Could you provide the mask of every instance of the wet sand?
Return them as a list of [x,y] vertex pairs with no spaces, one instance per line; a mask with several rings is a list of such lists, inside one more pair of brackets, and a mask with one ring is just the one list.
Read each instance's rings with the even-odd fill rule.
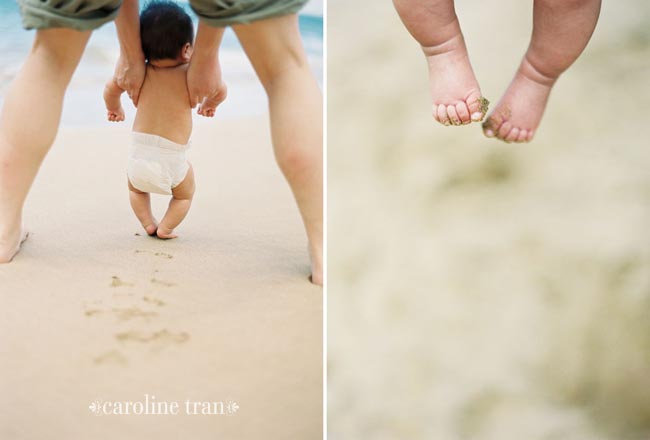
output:
[[[528,145],[508,145],[484,138],[479,125],[444,128],[431,119],[425,60],[417,46],[404,29],[390,3],[330,1],[328,23],[336,23],[337,32],[329,32],[329,243],[329,431],[331,439],[494,440],[621,440],[650,438],[650,383],[647,373],[650,362],[650,157],[648,120],[650,59],[649,6],[645,1],[604,4],[599,28],[584,55],[558,82],[535,141]],[[527,46],[530,34],[532,2],[470,0],[455,2],[483,95],[495,104],[507,86]]]
[[[292,195],[274,161],[265,118],[196,125],[190,157],[196,171],[197,189],[195,201],[187,219],[178,229],[180,239],[165,241],[147,237],[130,210],[124,172],[129,125],[62,129],[43,167],[26,206],[26,225],[32,234],[13,263],[0,268],[0,437],[4,439],[160,439],[269,438],[302,440],[322,437],[322,289],[308,283],[309,265],[305,235]],[[232,415],[96,415],[88,408],[94,401],[143,401],[146,394],[166,402],[236,402],[238,410]],[[167,197],[156,197],[155,210],[159,217],[166,205]]]

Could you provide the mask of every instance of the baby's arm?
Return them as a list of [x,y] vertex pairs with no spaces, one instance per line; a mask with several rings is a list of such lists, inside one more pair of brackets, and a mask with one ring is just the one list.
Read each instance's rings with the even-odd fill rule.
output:
[[104,99],[107,110],[107,116],[109,121],[116,122],[124,121],[125,117],[123,108],[121,104],[121,96],[124,90],[118,86],[115,79],[111,79],[106,85],[104,91]]
[[206,97],[200,105],[199,105],[197,113],[200,115],[207,117],[213,117],[215,114],[216,107],[222,103],[226,99],[227,93],[227,88],[225,83],[221,82],[221,84],[217,91],[213,95]]

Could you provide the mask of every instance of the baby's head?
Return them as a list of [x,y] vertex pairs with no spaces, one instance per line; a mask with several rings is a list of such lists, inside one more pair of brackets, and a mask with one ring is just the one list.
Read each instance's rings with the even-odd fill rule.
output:
[[173,60],[183,64],[189,62],[191,56],[194,33],[192,19],[181,7],[171,1],[163,0],[153,0],[147,4],[140,16],[140,31],[142,47],[147,62],[166,60]]

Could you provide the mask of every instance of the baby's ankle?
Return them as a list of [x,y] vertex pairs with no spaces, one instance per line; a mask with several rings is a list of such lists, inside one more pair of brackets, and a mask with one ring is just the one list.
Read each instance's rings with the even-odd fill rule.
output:
[[561,72],[555,73],[540,68],[526,56],[523,60],[518,70],[518,74],[535,83],[548,87],[552,87],[560,76]]
[[432,57],[457,51],[466,51],[463,37],[460,31],[458,34],[452,35],[448,38],[441,40],[435,44],[427,45],[421,45],[422,50],[426,58],[427,57]]

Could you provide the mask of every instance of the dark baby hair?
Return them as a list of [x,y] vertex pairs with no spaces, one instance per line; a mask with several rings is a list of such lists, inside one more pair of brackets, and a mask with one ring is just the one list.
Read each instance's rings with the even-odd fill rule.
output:
[[140,30],[142,49],[147,60],[176,59],[180,54],[182,49],[186,43],[192,44],[194,33],[192,20],[183,8],[173,2],[165,0],[153,0],[146,5],[140,16]]

